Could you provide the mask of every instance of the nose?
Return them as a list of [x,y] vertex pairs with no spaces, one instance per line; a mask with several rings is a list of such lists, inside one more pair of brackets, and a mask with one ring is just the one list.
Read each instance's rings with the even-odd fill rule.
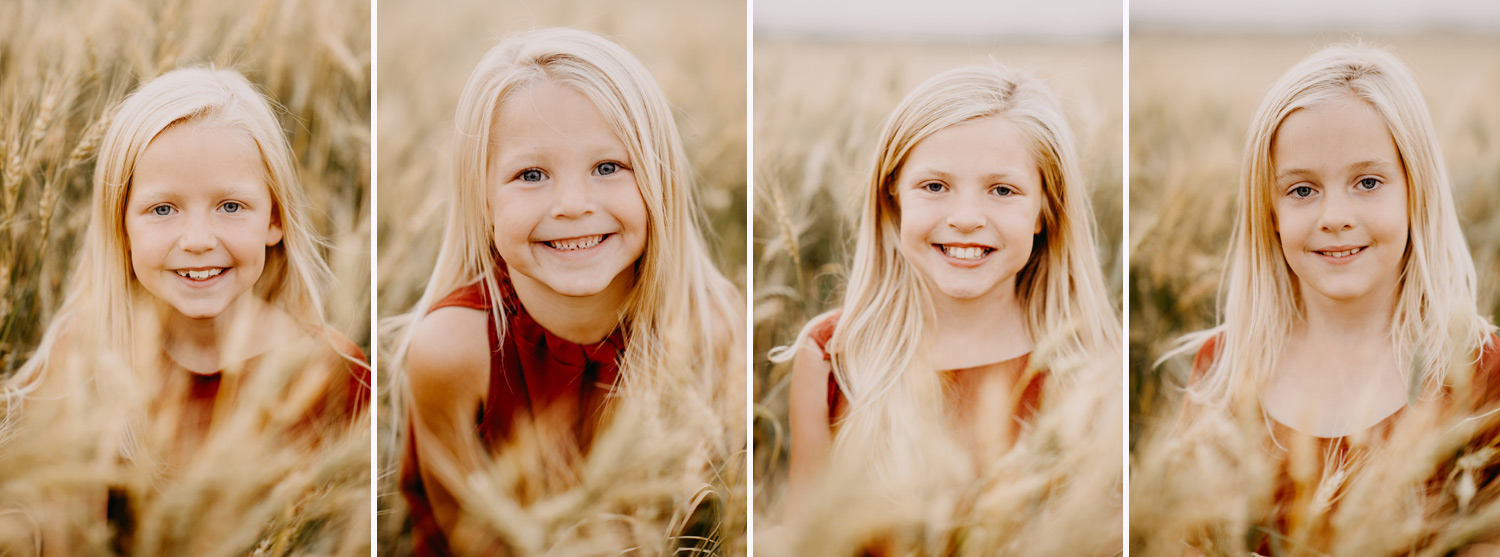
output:
[[1352,229],[1355,223],[1355,212],[1352,199],[1348,192],[1340,188],[1334,188],[1325,195],[1318,225],[1323,232],[1335,232]]
[[980,204],[980,199],[970,199],[966,196],[954,196],[947,209],[948,215],[946,222],[947,226],[961,232],[971,232],[984,227],[985,220],[983,212],[979,210]]
[[574,219],[591,214],[595,209],[594,193],[587,179],[579,179],[575,177],[571,179],[560,179],[555,182],[552,213],[553,218]]
[[213,250],[218,244],[217,231],[211,215],[199,213],[184,219],[183,226],[179,234],[178,243],[179,248],[190,253],[200,253]]

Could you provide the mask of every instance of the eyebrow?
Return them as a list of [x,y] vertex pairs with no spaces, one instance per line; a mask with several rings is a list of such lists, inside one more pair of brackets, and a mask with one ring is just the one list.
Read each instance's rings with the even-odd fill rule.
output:
[[[1389,161],[1378,159],[1369,159],[1371,160],[1360,161],[1349,165],[1347,169],[1356,171],[1381,170],[1386,170],[1397,167],[1395,164]],[[1291,178],[1298,178],[1311,176],[1315,176],[1317,173],[1311,169],[1299,168],[1293,168],[1276,174],[1275,180],[1279,183]]]
[[[987,173],[981,176],[981,180],[987,183],[1005,180],[1023,176],[1024,173],[1014,169],[1008,169],[998,172]],[[919,176],[925,176],[930,175],[946,181],[953,181],[954,177],[952,173],[946,172],[942,170],[931,168],[921,168],[915,170],[914,175]]]
[[[490,158],[491,164],[498,164],[502,166],[527,166],[546,163],[555,156],[549,150],[527,142],[504,142],[492,139],[490,147],[494,150]],[[614,146],[603,142],[591,143],[574,142],[576,146],[574,151],[581,153],[586,157],[599,160],[616,159],[627,164],[632,164],[629,149],[622,146]]]
[[[181,191],[163,191],[159,189],[154,189],[143,192],[133,186],[127,194],[126,206],[142,203],[154,204],[167,201],[174,201],[182,197]],[[220,182],[198,186],[205,188],[213,188],[212,193],[221,198],[245,198],[251,196],[257,192],[256,183],[234,182]],[[265,185],[269,197],[274,201],[275,196],[268,181]]]

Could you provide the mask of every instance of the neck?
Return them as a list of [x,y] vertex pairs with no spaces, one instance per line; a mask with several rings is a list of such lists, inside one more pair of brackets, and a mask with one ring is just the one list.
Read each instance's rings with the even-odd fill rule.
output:
[[274,318],[274,309],[251,293],[243,295],[218,315],[210,318],[189,318],[162,304],[158,305],[158,317],[162,325],[162,343],[168,355],[181,366],[196,373],[211,373],[219,371],[228,363],[246,359],[262,350],[272,327],[266,325],[268,320]]
[[1351,300],[1336,300],[1311,292],[1304,286],[1303,311],[1300,334],[1335,340],[1361,340],[1384,343],[1390,338],[1395,308],[1395,292],[1394,287],[1381,293]]
[[966,368],[1008,360],[1032,351],[1033,341],[1025,323],[1024,311],[1016,294],[1013,278],[983,296],[970,299],[955,299],[934,291],[931,297],[934,305],[933,320],[927,323],[933,349],[931,356],[935,368],[941,370]]
[[635,283],[635,273],[633,267],[626,267],[603,291],[587,296],[567,296],[556,292],[543,283],[521,273],[511,272],[511,281],[520,303],[540,325],[557,336],[574,343],[586,345],[599,343],[607,337],[619,326],[622,309]]

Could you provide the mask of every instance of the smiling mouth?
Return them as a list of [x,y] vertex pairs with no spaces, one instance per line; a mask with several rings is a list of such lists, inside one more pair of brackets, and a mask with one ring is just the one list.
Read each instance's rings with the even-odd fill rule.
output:
[[993,251],[993,248],[978,246],[958,246],[939,244],[933,244],[937,247],[946,255],[955,259],[968,260],[978,260],[983,258]]
[[560,251],[573,251],[591,248],[598,245],[609,235],[605,234],[601,234],[547,241],[542,242],[547,246]]
[[1337,259],[1346,258],[1364,251],[1368,246],[1361,247],[1338,251],[1315,251],[1315,253]]
[[222,268],[212,268],[204,270],[176,270],[176,275],[193,280],[206,280],[219,275],[226,269]]

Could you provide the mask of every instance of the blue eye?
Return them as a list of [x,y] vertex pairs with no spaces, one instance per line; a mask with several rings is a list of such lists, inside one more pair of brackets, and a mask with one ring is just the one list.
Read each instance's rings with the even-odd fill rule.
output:
[[919,186],[919,188],[929,192],[936,193],[942,192],[946,188],[945,185],[939,182],[927,182]]
[[240,211],[243,207],[239,202],[227,202],[222,205],[223,210],[228,213],[236,213]]
[[1370,191],[1380,187],[1381,183],[1378,179],[1371,177],[1367,177],[1360,180],[1357,184],[1358,188],[1365,191]]
[[541,171],[537,169],[528,169],[521,172],[518,176],[519,179],[526,182],[540,182],[545,178],[545,174]]
[[1303,198],[1311,196],[1315,191],[1309,186],[1299,186],[1292,189],[1292,194],[1294,197]]
[[1003,185],[998,186],[991,190],[993,192],[997,195],[1003,197],[1007,197],[1012,195],[1016,192],[1012,187]]
[[167,205],[159,205],[149,209],[152,213],[158,216],[169,216],[172,212],[172,208]]
[[600,163],[595,167],[594,171],[596,175],[605,176],[612,175],[619,171],[621,167],[618,163],[605,161]]

